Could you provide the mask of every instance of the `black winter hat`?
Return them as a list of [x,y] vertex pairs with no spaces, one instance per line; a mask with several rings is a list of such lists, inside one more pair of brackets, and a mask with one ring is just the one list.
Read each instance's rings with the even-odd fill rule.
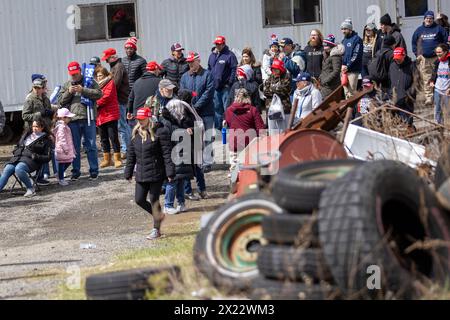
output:
[[391,26],[392,24],[392,20],[389,14],[386,14],[380,18],[380,24],[384,25],[388,25]]
[[389,47],[393,46],[394,44],[395,46],[396,41],[394,37],[390,35],[388,35],[384,37],[383,41],[383,45]]

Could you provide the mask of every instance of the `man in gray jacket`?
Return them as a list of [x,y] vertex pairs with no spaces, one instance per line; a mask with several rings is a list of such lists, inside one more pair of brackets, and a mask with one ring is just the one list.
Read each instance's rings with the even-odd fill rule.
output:
[[[102,90],[94,80],[90,88],[84,87],[83,75],[81,73],[81,65],[77,62],[71,62],[68,67],[71,78],[62,88],[58,101],[60,106],[67,108],[75,115],[69,125],[72,132],[73,141],[76,152],[76,157],[73,162],[72,167],[72,181],[78,180],[81,175],[81,155],[80,151],[81,147],[81,140],[83,136],[85,141],[84,147],[86,148],[90,171],[90,180],[96,180],[99,174],[98,155],[96,140],[96,124],[95,120],[97,111],[96,101],[103,96]],[[94,113],[89,125],[88,118],[88,107],[82,103],[82,97],[89,99],[93,102],[92,109]]]

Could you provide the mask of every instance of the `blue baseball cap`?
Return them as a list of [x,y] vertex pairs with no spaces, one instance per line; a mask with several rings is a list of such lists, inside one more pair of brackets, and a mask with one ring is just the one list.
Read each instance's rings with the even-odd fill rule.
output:
[[45,81],[46,79],[44,75],[40,74],[32,74],[31,79],[33,83],[36,80],[40,80]]
[[306,81],[311,82],[311,75],[309,73],[305,72],[301,72],[297,77],[295,80],[295,82]]
[[294,43],[292,39],[288,38],[283,38],[280,43],[281,46],[289,45],[293,45]]

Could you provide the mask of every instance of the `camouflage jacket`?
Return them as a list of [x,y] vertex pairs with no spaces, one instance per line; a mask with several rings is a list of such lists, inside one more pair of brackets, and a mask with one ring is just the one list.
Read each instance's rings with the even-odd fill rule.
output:
[[96,101],[103,97],[103,93],[98,84],[94,80],[92,88],[83,88],[82,94],[72,94],[69,92],[69,88],[72,82],[68,81],[62,88],[58,98],[58,102],[60,106],[68,109],[76,115],[72,120],[74,121],[87,119],[87,107],[81,103],[81,95],[89,99],[93,100],[94,104],[93,108],[94,114],[94,119],[91,120],[95,122],[97,115],[97,106]]
[[48,127],[52,126],[51,125],[53,116],[53,112],[50,101],[48,97],[44,95],[42,98],[38,96],[32,91],[27,97],[22,111],[22,118],[25,123],[25,129],[31,128],[33,122],[39,118],[43,119]]
[[266,106],[267,110],[270,107],[274,94],[277,94],[280,98],[283,104],[285,114],[290,114],[292,106],[290,98],[291,90],[291,77],[289,73],[285,73],[279,78],[275,77],[273,74],[268,78],[264,84],[264,94],[266,97]]

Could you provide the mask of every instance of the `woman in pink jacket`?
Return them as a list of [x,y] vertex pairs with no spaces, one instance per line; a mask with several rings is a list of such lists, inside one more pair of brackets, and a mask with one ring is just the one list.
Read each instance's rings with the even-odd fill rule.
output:
[[64,180],[64,174],[67,169],[72,163],[76,155],[75,147],[74,147],[71,130],[68,125],[68,124],[75,115],[66,108],[61,108],[63,109],[59,109],[57,114],[58,120],[53,131],[56,140],[55,143],[55,157],[58,163],[58,172],[59,184],[62,186],[67,186],[68,182]]

